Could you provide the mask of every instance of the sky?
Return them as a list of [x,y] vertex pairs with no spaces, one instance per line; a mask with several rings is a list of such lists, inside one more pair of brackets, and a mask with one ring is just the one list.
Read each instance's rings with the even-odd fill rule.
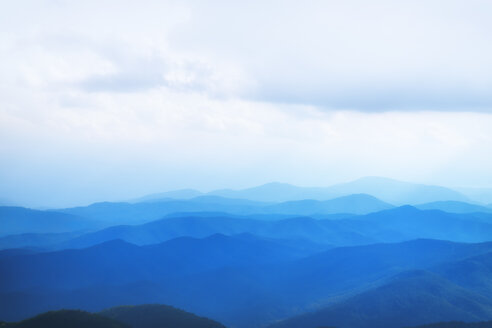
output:
[[303,186],[325,186],[368,176],[382,176],[421,183],[449,186],[492,187],[492,26],[492,2],[471,0],[375,1],[350,0],[340,1],[109,1],[20,0],[0,2],[0,203],[40,207],[64,207],[104,200],[123,200],[172,189],[193,188],[203,191],[221,188],[245,188],[277,180]]

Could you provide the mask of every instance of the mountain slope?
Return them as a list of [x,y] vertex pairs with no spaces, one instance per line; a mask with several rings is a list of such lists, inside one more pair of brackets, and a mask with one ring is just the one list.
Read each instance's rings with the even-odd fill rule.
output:
[[406,272],[398,276],[390,282],[384,285],[360,294],[316,312],[289,319],[272,326],[278,328],[313,328],[323,326],[335,326],[340,328],[401,327],[423,324],[446,320],[456,320],[469,321],[488,320],[492,319],[492,300],[464,289],[438,276],[422,271]]
[[456,190],[465,195],[470,199],[472,199],[477,202],[488,204],[492,202],[492,188],[456,188]]
[[231,236],[217,235],[200,240],[189,238],[178,238],[162,244],[140,247],[119,241],[115,241],[80,250],[73,250],[27,255],[12,255],[0,259],[0,319],[16,320],[48,309],[65,308],[79,308],[91,311],[98,311],[107,307],[126,304],[163,303],[175,306],[216,319],[228,325],[244,328],[263,326],[267,323],[318,308],[386,283],[393,275],[407,270],[427,269],[492,252],[492,243],[474,244],[464,244],[431,240],[418,240],[395,244],[382,244],[337,248],[307,256],[311,251],[249,235]]
[[19,248],[44,248],[57,247],[55,246],[73,239],[84,234],[80,231],[78,232],[52,233],[31,233],[17,234],[0,237],[0,249]]
[[445,187],[429,185],[410,183],[382,177],[365,177],[354,181],[333,186],[327,188],[332,192],[344,195],[358,193],[364,193],[372,195],[386,202],[397,205],[414,204],[420,204],[438,201],[468,201],[467,197],[456,191]]
[[289,202],[274,204],[246,199],[225,198],[214,195],[205,195],[189,199],[161,199],[153,201],[147,201],[136,203],[96,203],[89,206],[63,209],[58,209],[59,212],[90,218],[108,223],[119,224],[140,224],[159,219],[169,214],[180,213],[222,212],[230,215],[273,214],[303,215],[314,214],[326,215],[343,213],[358,214],[364,214],[394,207],[369,195],[356,194],[358,195],[350,195],[322,202],[305,198],[301,201]]
[[489,253],[482,254],[464,259],[459,261],[454,261],[450,263],[445,263],[434,268],[431,270],[435,272],[449,280],[463,287],[474,291],[492,299],[492,253],[488,252]]
[[443,322],[424,325],[412,327],[413,328],[492,328],[492,321],[480,322],[475,322],[467,323],[459,321],[452,321],[450,322]]
[[302,239],[326,245],[351,245],[372,243],[373,239],[364,237],[350,228],[346,228],[342,222],[329,220],[318,220],[307,217],[300,217],[275,221],[267,221],[251,219],[244,219],[226,216],[187,216],[183,217],[171,217],[136,226],[116,226],[78,237],[60,246],[64,248],[75,248],[86,247],[114,239],[121,239],[139,245],[155,244],[175,238],[185,236],[200,238],[206,237],[216,233],[231,235],[249,233],[262,237],[282,239]]
[[57,209],[56,211],[98,220],[112,224],[140,224],[159,219],[170,213],[181,212],[203,212],[207,211],[246,214],[258,212],[256,211],[267,204],[240,199],[232,199],[214,196],[201,196],[191,199],[183,199],[177,200],[171,199],[148,202],[130,203],[123,202],[119,203],[106,202],[93,204],[88,206],[63,209]]
[[0,322],[0,327],[11,328],[68,328],[66,327],[75,328],[130,328],[130,326],[104,316],[83,311],[77,310],[61,310],[57,311],[52,311],[41,314],[29,319],[16,323],[10,323],[3,325]]
[[487,207],[468,203],[464,202],[452,201],[438,201],[440,202],[435,202],[417,205],[415,207],[419,209],[426,210],[439,210],[452,213],[475,213],[479,212],[488,213],[492,213],[492,209]]
[[[434,210],[419,210],[409,205],[360,216],[341,216],[341,219],[315,219],[308,217],[294,217],[285,219],[276,214],[274,220],[259,220],[264,216],[233,216],[226,214],[192,214],[172,215],[163,219],[144,224],[115,226],[91,233],[84,234],[59,244],[57,248],[81,248],[116,239],[121,239],[137,245],[144,245],[160,243],[177,237],[186,236],[201,238],[217,233],[228,235],[250,233],[263,237],[281,239],[301,239],[320,244],[340,246],[360,245],[378,242],[397,242],[420,238],[450,240],[460,242],[480,242],[492,240],[492,214],[482,213],[466,213],[462,214],[450,213]],[[0,241],[13,247],[38,245],[46,247],[55,236],[43,236],[27,235],[8,238]],[[67,236],[59,235],[60,240],[66,240]],[[297,202],[292,202],[296,211]],[[353,197],[344,198],[343,202]],[[304,201],[317,203],[317,201]]]
[[154,304],[150,305],[124,306],[110,308],[97,313],[93,313],[77,310],[66,310],[50,311],[16,323],[4,323],[0,322],[0,327],[5,328],[115,328],[173,328],[177,327],[184,328],[225,328],[223,325],[213,320],[203,317],[166,305]]
[[133,203],[144,202],[152,202],[164,200],[169,199],[189,199],[197,197],[204,194],[194,189],[179,189],[181,190],[176,190],[158,193],[151,194],[129,201]]
[[217,190],[208,193],[208,194],[231,198],[246,199],[267,202],[283,202],[287,201],[308,199],[323,200],[331,199],[341,195],[333,193],[325,188],[319,187],[300,187],[285,183],[272,182],[255,187],[239,190],[233,190],[229,189]]
[[346,213],[357,214],[365,214],[393,208],[393,206],[378,199],[372,196],[364,194],[354,194],[325,201],[309,200],[304,200],[285,202],[268,206],[263,211],[275,213],[301,215],[326,214]]
[[74,215],[59,212],[34,210],[21,207],[12,207],[0,206],[0,236],[29,233],[53,233],[72,232],[80,230],[85,230],[97,228],[101,226],[99,222]]
[[476,214],[456,214],[439,211],[422,211],[410,206],[397,208],[369,214],[364,216],[354,216],[339,220],[319,220],[306,217],[301,217],[272,221],[267,221],[226,216],[195,216],[171,217],[136,226],[116,226],[75,238],[60,247],[86,247],[114,239],[120,239],[139,245],[159,243],[176,237],[185,236],[201,238],[217,233],[228,235],[244,233],[251,233],[263,237],[283,239],[303,239],[322,244],[341,246],[360,245],[378,242],[397,242],[420,238],[449,240],[460,242],[480,242],[492,240],[492,215],[480,213]]
[[231,198],[249,199],[258,201],[273,202],[279,202],[309,199],[320,200],[326,200],[353,194],[368,194],[391,204],[399,205],[412,204],[419,204],[440,201],[466,201],[469,199],[459,192],[448,188],[437,186],[409,183],[381,177],[366,177],[353,181],[326,187],[300,187],[283,183],[271,183],[251,188],[240,190],[216,190],[208,194]]
[[[423,238],[447,240],[459,242],[482,242],[492,240],[492,215],[480,213],[476,214],[462,214],[448,213],[436,210],[426,210],[422,211],[410,206],[403,206],[397,208],[361,216],[345,220],[350,227],[365,236],[391,242],[402,240],[408,240],[418,238]],[[394,235],[397,239],[392,239]]]
[[120,240],[115,240],[84,249],[32,254],[20,256],[11,256],[0,259],[0,291],[6,291],[33,288],[79,288],[96,284],[123,284],[143,280],[158,281],[167,277],[201,272],[227,266],[254,266],[264,263],[292,260],[310,254],[310,250],[298,249],[290,245],[280,244],[270,240],[261,239],[251,235],[227,236],[216,234],[203,239],[185,237],[177,238],[161,244],[140,247]]
[[[352,290],[365,289],[375,283],[380,283],[394,274],[405,270],[422,269],[428,269],[443,263],[459,261],[472,256],[488,253],[492,248],[492,243],[469,244],[432,240],[414,240],[412,241],[393,244],[377,244],[364,246],[344,247],[336,248],[288,263],[272,271],[274,280],[267,282],[276,287],[291,298],[308,303]],[[282,274],[286,271],[290,274]]]
[[154,304],[150,305],[126,306],[121,306],[108,309],[99,312],[100,315],[113,319],[126,324],[133,328],[173,328],[177,327],[182,328],[225,328],[222,324],[207,318],[197,316],[191,313],[165,305]]

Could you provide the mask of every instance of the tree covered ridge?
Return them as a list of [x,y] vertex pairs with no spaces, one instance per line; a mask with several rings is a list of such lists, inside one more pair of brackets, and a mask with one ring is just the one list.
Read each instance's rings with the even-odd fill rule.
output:
[[154,304],[150,305],[124,306],[115,307],[96,313],[92,313],[80,310],[67,310],[49,311],[19,322],[12,323],[0,322],[0,328],[173,328],[177,327],[184,328],[226,328],[221,324],[208,318],[200,317],[196,315],[170,306],[164,305]]

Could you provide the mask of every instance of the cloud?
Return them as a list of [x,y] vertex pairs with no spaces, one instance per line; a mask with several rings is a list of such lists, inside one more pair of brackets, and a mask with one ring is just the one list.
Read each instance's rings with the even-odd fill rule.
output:
[[492,38],[489,32],[492,24],[487,17],[492,13],[492,3],[484,1],[383,1],[350,1],[311,1],[301,4],[294,2],[279,3],[274,1],[243,4],[216,2],[192,5],[190,23],[181,25],[170,36],[170,44],[177,49],[188,52],[201,53],[218,62],[225,60],[233,61],[251,76],[255,87],[243,92],[252,99],[275,102],[312,104],[325,108],[347,108],[364,111],[407,110],[491,111],[492,99],[488,90],[492,87]]
[[[11,67],[9,77],[22,75],[30,83],[59,85],[68,83],[87,92],[136,92],[164,86],[183,92],[205,92],[212,96],[229,97],[269,102],[315,105],[323,109],[339,108],[371,112],[394,110],[424,110],[492,112],[492,98],[489,91],[492,87],[492,36],[488,32],[492,27],[489,17],[492,12],[492,5],[486,1],[410,1],[406,2],[349,0],[345,1],[311,1],[305,4],[289,1],[281,3],[275,1],[238,3],[215,1],[162,2],[149,0],[143,5],[110,1],[76,3],[68,1],[22,1],[4,6],[2,64]],[[26,4],[35,6],[36,15],[22,10]],[[16,34],[4,32],[16,29]]]
[[315,105],[322,109],[342,109],[369,112],[400,111],[467,111],[492,113],[492,94],[471,89],[467,87],[426,86],[421,84],[407,85],[400,83],[400,85],[367,85],[356,87],[326,87],[326,89],[313,89],[295,88],[295,86],[274,86],[270,89],[265,88],[252,96],[253,99],[278,103],[305,104]]
[[121,200],[173,188],[193,187],[205,190],[226,187],[246,187],[271,181],[283,181],[303,185],[325,185],[369,175],[381,175],[405,180],[450,185],[492,185],[491,126],[492,47],[489,16],[492,11],[489,1],[363,1],[255,2],[199,1],[179,2],[147,1],[143,3],[120,1],[19,1],[0,4],[0,198],[38,206],[72,205],[100,200]]

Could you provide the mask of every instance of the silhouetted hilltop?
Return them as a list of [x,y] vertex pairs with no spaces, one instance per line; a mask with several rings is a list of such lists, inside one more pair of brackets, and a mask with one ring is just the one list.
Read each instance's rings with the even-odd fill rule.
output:
[[154,305],[120,306],[104,310],[98,313],[94,313],[78,310],[66,310],[50,311],[16,323],[12,323],[0,322],[0,328],[226,328],[223,325],[213,320],[203,317],[166,305],[152,304]]
[[58,311],[52,311],[41,314],[29,319],[24,320],[17,323],[0,323],[0,327],[5,328],[130,328],[130,326],[118,321],[105,316],[100,315],[78,310],[60,310]]
[[121,306],[112,308],[99,312],[100,315],[122,322],[133,328],[219,328],[225,328],[222,324],[210,319],[198,316],[194,314],[166,305],[152,304],[153,305]]

